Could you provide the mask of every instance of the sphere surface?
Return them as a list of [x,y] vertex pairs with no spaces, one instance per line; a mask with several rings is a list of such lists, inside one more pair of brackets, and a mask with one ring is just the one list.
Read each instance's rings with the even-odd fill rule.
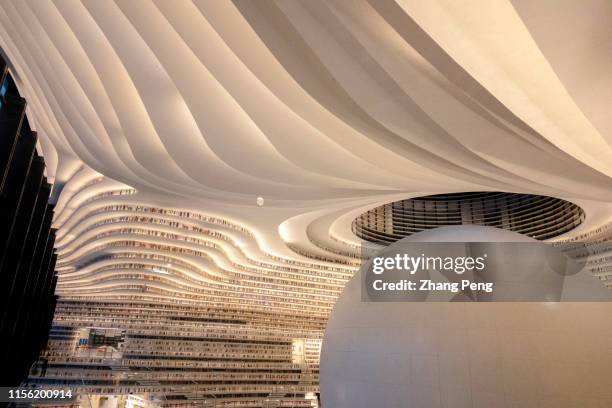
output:
[[[612,302],[538,302],[482,303],[456,302],[362,303],[359,272],[349,283],[332,311],[324,337],[321,358],[321,382],[322,406],[333,408],[387,407],[391,408],[484,407],[488,408],[507,407],[612,407]],[[415,241],[522,241],[531,239],[511,232],[477,227],[453,227],[419,233],[409,238]],[[600,292],[602,287],[594,279],[592,290]]]

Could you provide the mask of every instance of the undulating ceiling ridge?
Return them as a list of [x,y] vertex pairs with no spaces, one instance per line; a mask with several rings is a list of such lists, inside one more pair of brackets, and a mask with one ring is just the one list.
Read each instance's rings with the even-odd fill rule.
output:
[[[141,189],[243,204],[258,195],[274,200],[304,201],[368,196],[400,191],[426,191],[433,185],[442,190],[469,187],[610,199],[611,149],[606,140],[581,112],[581,107],[571,98],[510,2],[497,2],[486,7],[460,7],[444,0],[424,3],[383,1],[202,2],[174,4],[166,2],[24,2],[3,2],[0,12],[2,46],[16,70],[38,132],[45,136],[41,147],[46,156],[58,156],[57,167],[48,170],[61,184],[75,171],[75,157],[100,173]],[[433,15],[444,19],[445,24],[433,25]],[[501,54],[506,49],[515,50],[513,55]]]
[[[125,291],[131,279],[115,262],[95,255],[121,254],[128,242],[140,251],[142,242],[164,252],[173,244],[183,248],[180,257],[152,262],[138,278],[156,282],[145,289],[156,296],[187,296],[190,273],[198,276],[221,270],[202,282],[218,284],[232,263],[254,268],[228,234],[238,232],[201,219],[182,227],[170,227],[151,215],[154,209],[198,214],[237,225],[251,232],[239,240],[252,248],[252,256],[290,260],[309,271],[308,262],[320,268],[343,268],[342,280],[358,265],[360,240],[351,233],[351,221],[361,213],[382,204],[416,196],[457,191],[504,191],[549,195],[575,201],[612,201],[612,152],[605,129],[612,121],[600,111],[611,99],[603,90],[593,102],[576,93],[576,80],[540,28],[561,29],[533,17],[539,11],[520,1],[487,2],[470,8],[451,1],[235,1],[231,2],[31,1],[0,3],[0,45],[9,59],[22,94],[27,98],[30,122],[38,132],[58,199],[56,221],[61,269],[60,294],[76,294],[76,287],[107,294]],[[588,44],[578,42],[573,49],[581,58],[576,75],[588,76]],[[593,14],[610,11],[587,1],[579,17],[589,21]],[[601,211],[588,212],[583,231],[607,220]],[[561,20],[575,9],[568,1],[557,4],[554,18]],[[209,237],[182,236],[196,227],[229,238]],[[276,292],[249,284],[247,291],[273,297]],[[177,265],[182,260],[187,264],[167,275],[163,264]],[[334,296],[340,286],[321,290],[321,299]],[[210,264],[194,266],[186,258],[200,256]],[[262,208],[255,204],[259,195],[266,201]],[[608,59],[598,58],[600,65],[611,65]],[[133,206],[119,211],[112,206]],[[601,41],[592,50],[601,52]],[[609,30],[597,32],[604,39]]]
[[[221,304],[298,316],[308,309],[310,314],[326,315],[355,268],[356,262],[329,262],[305,259],[299,260],[275,256],[261,249],[254,234],[246,228],[229,220],[194,211],[145,204],[136,190],[98,175],[87,169],[82,169],[68,183],[57,208],[55,223],[59,229],[57,244],[59,259],[57,266],[59,277],[57,292],[62,298],[79,299],[143,299],[174,300],[198,305]],[[72,188],[76,182],[81,188]]]

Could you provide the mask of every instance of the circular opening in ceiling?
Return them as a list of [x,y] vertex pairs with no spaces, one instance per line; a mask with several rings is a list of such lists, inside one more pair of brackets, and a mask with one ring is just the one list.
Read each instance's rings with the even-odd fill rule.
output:
[[360,238],[373,243],[387,245],[410,235],[426,230],[445,226],[468,225],[476,225],[489,226],[509,230],[529,236],[539,240],[546,240],[563,234],[575,228],[582,223],[585,217],[584,211],[577,205],[558,198],[536,195],[501,192],[466,192],[460,193],[439,194],[402,200],[380,206],[363,213],[353,221],[352,230]]

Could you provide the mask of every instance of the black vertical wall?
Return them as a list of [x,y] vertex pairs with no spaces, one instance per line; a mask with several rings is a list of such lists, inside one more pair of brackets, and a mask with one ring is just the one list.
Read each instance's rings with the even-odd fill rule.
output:
[[56,256],[54,252],[55,231],[51,227],[54,207],[48,203],[51,189],[44,175],[45,162],[36,152],[37,134],[31,130],[25,115],[26,100],[21,98],[4,62],[0,60],[0,67],[2,90],[0,98],[0,296],[0,366],[2,370],[0,386],[18,386],[27,376],[30,368],[46,343],[55,306],[55,268]]

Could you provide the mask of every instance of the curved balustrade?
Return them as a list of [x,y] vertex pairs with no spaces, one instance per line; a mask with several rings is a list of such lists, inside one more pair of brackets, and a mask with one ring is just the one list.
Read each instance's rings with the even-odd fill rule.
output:
[[386,245],[424,230],[446,226],[470,224],[488,226],[509,230],[529,236],[539,240],[547,240],[569,232],[581,224],[585,218],[584,211],[575,204],[558,198],[536,195],[500,192],[468,192],[462,193],[440,194],[414,198],[389,203],[365,212],[354,220],[352,227],[355,234],[366,241]]

